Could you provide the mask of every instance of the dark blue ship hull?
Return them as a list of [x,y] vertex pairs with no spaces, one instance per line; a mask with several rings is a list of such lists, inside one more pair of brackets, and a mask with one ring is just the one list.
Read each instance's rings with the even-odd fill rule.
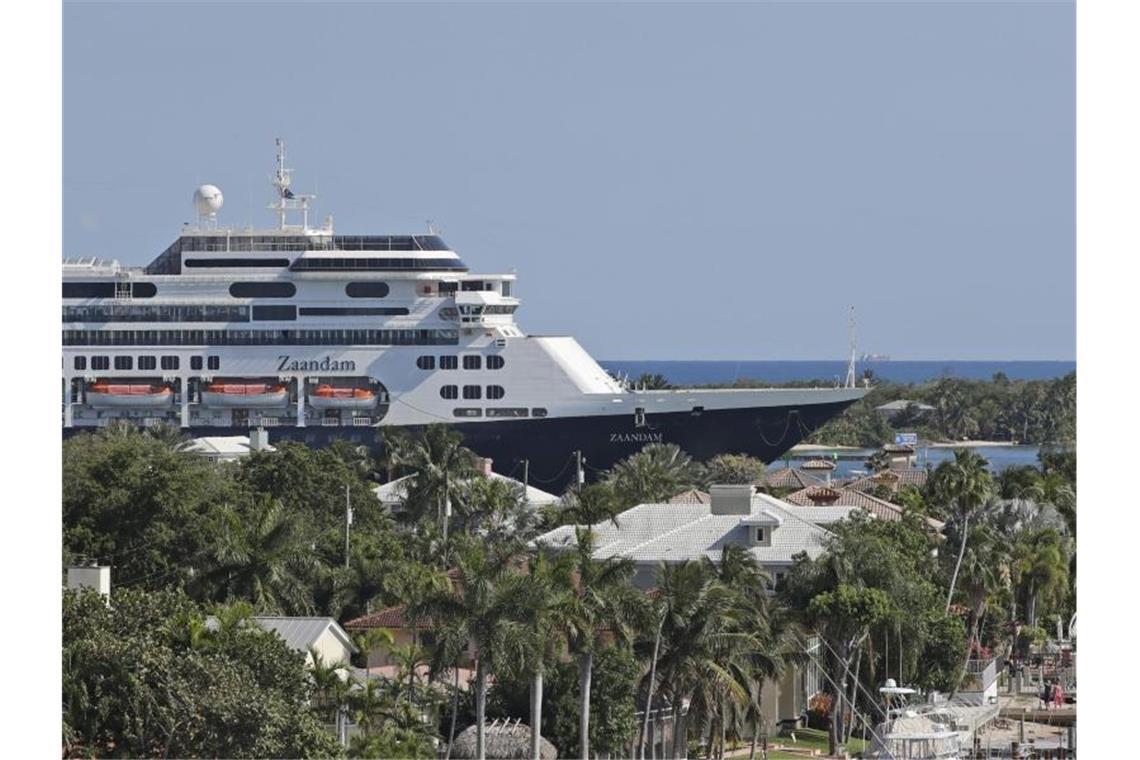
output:
[[[723,410],[650,414],[642,425],[637,425],[632,415],[515,419],[452,424],[452,428],[463,434],[465,445],[481,456],[492,458],[496,472],[522,479],[524,459],[529,463],[529,483],[557,494],[575,477],[575,452],[581,450],[589,480],[650,443],[673,443],[700,461],[722,453],[744,453],[771,463],[825,422],[839,414],[851,401],[793,407],[760,407]],[[378,448],[377,428],[365,428],[305,426],[269,428],[270,443],[292,439],[319,448],[339,439]],[[184,431],[193,436],[221,436],[245,433],[245,428],[193,427]],[[64,432],[74,434],[79,428]]]

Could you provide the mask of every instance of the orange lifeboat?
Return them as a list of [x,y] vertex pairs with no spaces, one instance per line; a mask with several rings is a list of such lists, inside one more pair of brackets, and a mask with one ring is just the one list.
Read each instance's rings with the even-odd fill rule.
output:
[[201,392],[202,403],[208,406],[237,407],[265,407],[282,406],[287,403],[288,395],[287,390],[283,384],[215,382],[206,385]]
[[87,387],[87,401],[91,406],[106,407],[123,407],[144,408],[170,405],[173,400],[173,391],[169,385],[144,382],[133,383],[129,382],[113,383],[105,381],[96,381]]
[[376,405],[377,394],[368,388],[338,387],[328,384],[320,384],[309,393],[309,403],[315,409],[369,409]]

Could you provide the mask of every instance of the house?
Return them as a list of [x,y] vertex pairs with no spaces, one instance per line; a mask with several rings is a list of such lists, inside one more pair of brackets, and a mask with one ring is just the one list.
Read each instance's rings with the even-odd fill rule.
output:
[[285,642],[289,648],[305,654],[308,667],[313,664],[312,650],[319,654],[325,664],[343,662],[348,663],[350,659],[358,650],[348,633],[332,618],[323,617],[254,616],[253,621],[263,629],[277,633]]
[[674,504],[711,504],[711,496],[707,492],[696,489],[691,489],[675,495],[669,499],[669,503]]
[[[528,507],[532,509],[553,505],[559,502],[559,497],[519,481],[494,472],[492,468],[493,460],[488,458],[481,458],[479,465],[479,475],[496,480],[508,482],[525,489],[525,500]],[[411,485],[413,476],[409,475],[391,481],[375,488],[374,492],[384,506],[391,510],[399,510],[402,506],[407,493],[407,488]]]
[[805,470],[788,467],[767,470],[760,484],[770,490],[796,490],[824,482],[816,474]]
[[869,475],[857,477],[846,484],[846,487],[867,492],[873,492],[880,487],[884,487],[890,490],[892,494],[897,493],[901,488],[909,486],[919,489],[924,488],[931,472],[924,468],[892,468]]
[[[615,520],[593,525],[598,558],[621,556],[633,559],[636,569],[633,583],[643,589],[653,588],[656,569],[660,562],[678,562],[707,558],[717,562],[724,547],[732,544],[746,546],[762,567],[778,580],[791,565],[795,555],[805,551],[811,558],[821,554],[828,533],[823,526],[845,518],[853,509],[842,507],[827,509],[797,507],[755,490],[752,486],[717,486],[713,485],[708,502],[675,502],[638,505],[618,515]],[[564,550],[576,544],[576,526],[566,524],[537,538],[533,544],[554,550]]]
[[893,419],[901,414],[909,408],[914,412],[916,418],[923,416],[935,409],[933,406],[905,399],[900,399],[875,407],[875,411],[887,419]]
[[[852,485],[845,486],[813,486],[785,495],[784,500],[791,504],[804,507],[833,509],[839,507],[862,510],[874,517],[891,521],[901,520],[903,515],[903,507],[875,496]],[[925,520],[930,530],[940,533],[944,527],[944,523],[928,516]]]
[[275,451],[276,449],[268,443],[268,434],[263,428],[251,431],[250,436],[211,436],[196,438],[187,443],[183,450],[200,455],[212,462],[222,462],[235,461],[248,456],[253,451]]
[[[649,591],[656,586],[656,570],[660,564],[707,559],[717,563],[727,545],[744,546],[777,583],[801,552],[814,559],[824,551],[826,539],[831,535],[824,526],[847,517],[856,507],[805,507],[792,505],[745,485],[711,486],[708,502],[690,501],[639,505],[619,514],[615,520],[593,525],[596,559],[619,556],[631,559],[635,564],[634,585]],[[790,666],[781,680],[764,684],[761,704],[769,726],[783,720],[795,721],[807,707],[807,701],[814,689],[809,671]],[[562,526],[535,539],[535,547],[562,552],[576,545],[576,526]]]

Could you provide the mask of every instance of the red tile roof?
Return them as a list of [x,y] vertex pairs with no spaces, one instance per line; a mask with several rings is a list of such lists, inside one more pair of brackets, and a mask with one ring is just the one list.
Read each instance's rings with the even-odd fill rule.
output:
[[[400,605],[387,608],[378,612],[367,614],[346,622],[343,627],[350,631],[362,631],[379,628],[396,629],[406,629],[411,627],[405,617],[405,606]],[[430,621],[422,619],[416,621],[416,629],[426,629],[430,627]]]

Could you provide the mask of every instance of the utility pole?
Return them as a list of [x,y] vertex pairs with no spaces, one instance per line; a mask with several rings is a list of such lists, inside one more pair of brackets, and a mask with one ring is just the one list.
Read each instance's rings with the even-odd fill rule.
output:
[[523,478],[524,488],[529,486],[529,459],[523,459],[524,471],[524,480]]
[[855,358],[856,342],[855,331],[856,327],[854,306],[852,305],[849,311],[848,338],[849,336],[849,361],[845,383],[845,387],[850,388],[854,388],[856,384],[855,375]]
[[350,487],[346,483],[345,488],[346,509],[345,516],[345,568],[347,569],[350,565],[350,528],[353,516],[350,499]]
[[575,453],[577,461],[577,484],[580,491],[585,481],[585,475],[583,467],[585,460],[582,455],[581,450],[576,450]]

